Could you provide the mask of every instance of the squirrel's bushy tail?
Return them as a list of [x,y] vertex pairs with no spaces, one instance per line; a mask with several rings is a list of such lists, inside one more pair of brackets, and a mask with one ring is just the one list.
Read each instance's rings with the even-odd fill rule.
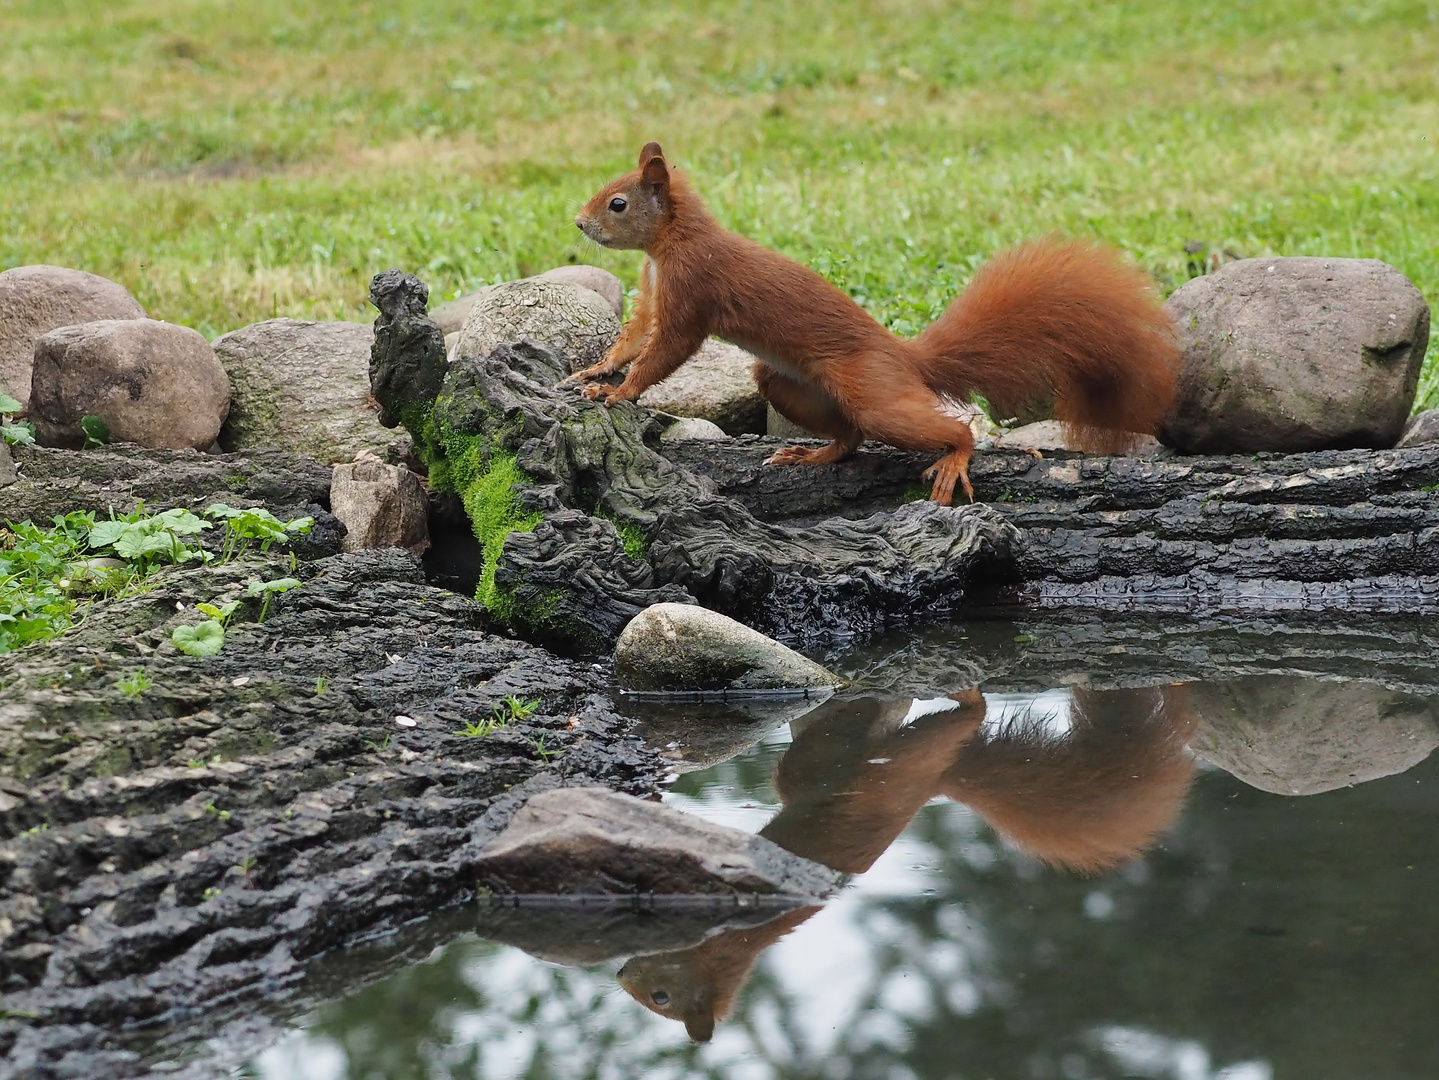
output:
[[934,392],[962,401],[975,391],[986,397],[996,421],[1009,418],[1027,403],[1053,400],[1053,416],[1064,422],[1078,445],[1092,451],[1115,452],[1126,448],[1138,433],[1153,434],[1172,404],[1179,360],[1171,322],[1161,308],[1146,274],[1115,251],[1090,242],[1049,239],[1027,243],[1000,254],[982,267],[965,290],[913,343],[925,380]]

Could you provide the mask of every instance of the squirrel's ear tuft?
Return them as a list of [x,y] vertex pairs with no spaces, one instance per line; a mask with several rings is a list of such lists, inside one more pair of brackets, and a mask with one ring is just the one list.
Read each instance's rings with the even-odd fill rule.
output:
[[645,161],[640,168],[643,180],[657,189],[668,187],[669,175],[663,156],[652,156]]
[[640,169],[644,168],[651,158],[658,157],[662,159],[664,155],[661,146],[656,142],[652,141],[645,144],[639,154],[638,165]]

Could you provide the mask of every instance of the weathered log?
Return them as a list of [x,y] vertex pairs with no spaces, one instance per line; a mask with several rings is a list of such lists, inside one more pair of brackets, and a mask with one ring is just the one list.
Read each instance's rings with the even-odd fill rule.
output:
[[[196,603],[237,598],[248,578],[282,576],[290,567],[275,556],[159,572],[141,593],[99,604],[66,636],[0,658],[0,985],[8,1012],[0,1017],[0,1075],[26,1075],[27,1063],[53,1068],[69,1051],[85,1054],[79,1075],[139,1075],[144,1057],[108,1046],[122,1029],[182,1010],[201,1010],[191,1033],[203,1033],[296,981],[315,954],[473,896],[475,856],[530,792],[577,781],[650,794],[661,776],[658,758],[642,748],[608,698],[603,673],[478,629],[482,613],[468,600],[425,585],[418,561],[405,552],[345,554],[297,567],[304,584],[276,600],[263,624],[253,604],[239,609],[219,655],[206,659],[181,656],[168,639],[172,626],[193,619]],[[481,739],[458,733],[497,712],[509,722]],[[541,703],[528,718],[507,714],[506,695]],[[119,680],[143,667],[149,686],[128,694]]]
[[0,487],[0,521],[31,519],[46,525],[53,516],[81,510],[103,514],[112,508],[119,512],[134,510],[139,503],[156,510],[177,506],[193,510],[217,501],[242,506],[265,506],[277,514],[314,505],[328,507],[332,467],[299,454],[275,450],[256,450],[218,455],[121,445],[81,451],[25,446],[13,448],[19,478]]
[[[1019,531],[1011,564],[985,587],[971,586],[970,606],[1145,612],[1434,614],[1439,603],[1439,446],[1398,449],[1333,451],[1287,455],[1134,458],[1064,455],[1040,459],[1018,451],[979,452],[971,471],[977,495]],[[671,457],[768,520],[802,520],[838,509],[832,492],[840,491],[858,514],[905,496],[923,457],[868,447],[846,463],[813,469],[773,469],[762,464],[777,444],[757,439],[666,447]]]

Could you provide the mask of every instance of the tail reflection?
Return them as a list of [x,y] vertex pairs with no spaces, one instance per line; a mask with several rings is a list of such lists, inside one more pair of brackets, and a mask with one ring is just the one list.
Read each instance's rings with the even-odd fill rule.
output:
[[[1072,693],[1068,731],[1057,735],[1041,716],[1025,715],[986,729],[986,702],[976,688],[931,701],[831,700],[793,725],[797,736],[780,761],[774,782],[784,806],[760,833],[794,853],[852,874],[868,870],[928,800],[939,794],[969,806],[1015,846],[1052,865],[1092,874],[1113,867],[1152,844],[1178,813],[1195,767],[1185,747],[1196,725],[1186,686]],[[689,949],[634,957],[618,972],[619,985],[650,1010],[684,1023],[691,1038],[704,1042],[727,1012],[761,952],[820,909],[806,906],[759,926],[725,931]]]

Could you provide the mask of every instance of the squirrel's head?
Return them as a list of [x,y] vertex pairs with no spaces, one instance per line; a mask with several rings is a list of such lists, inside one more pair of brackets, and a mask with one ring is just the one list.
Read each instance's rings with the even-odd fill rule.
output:
[[671,174],[658,143],[648,142],[640,153],[638,169],[609,183],[596,194],[576,217],[575,224],[592,240],[607,248],[648,250],[671,209]]

